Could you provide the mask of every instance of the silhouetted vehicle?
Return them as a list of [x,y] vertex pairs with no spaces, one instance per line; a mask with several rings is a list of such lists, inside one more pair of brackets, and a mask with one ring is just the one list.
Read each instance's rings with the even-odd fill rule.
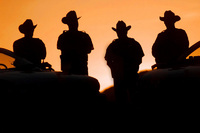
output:
[[80,116],[80,109],[82,113],[84,109],[82,107],[86,108],[91,106],[98,105],[101,101],[101,97],[99,91],[99,84],[98,80],[92,77],[87,76],[73,75],[65,75],[60,72],[56,72],[51,69],[50,64],[47,69],[43,68],[43,69],[37,67],[30,62],[22,58],[18,57],[12,52],[4,48],[0,48],[0,83],[1,87],[0,91],[2,116],[3,126],[5,132],[13,132],[17,131],[24,132],[33,132],[44,129],[45,131],[54,129],[57,131],[62,128],[57,126],[61,126],[60,117],[68,121],[67,123],[71,123],[72,118],[68,116],[73,115],[73,119],[76,119],[76,111]]
[[[161,106],[165,107],[166,106],[170,107],[191,106],[196,107],[199,103],[199,98],[200,92],[199,88],[200,78],[200,41],[199,41],[189,48],[187,52],[182,55],[179,59],[179,61],[172,65],[166,64],[156,64],[152,66],[152,70],[148,71],[140,72],[139,88],[138,92],[139,96],[138,102],[140,102],[140,106],[156,106],[160,107]],[[159,66],[160,69],[155,69]]]
[[3,87],[8,89],[9,94],[16,93],[18,93],[16,92],[23,94],[28,93],[44,94],[44,96],[51,91],[53,91],[54,96],[55,92],[66,91],[64,95],[71,95],[70,97],[72,97],[72,95],[77,96],[80,92],[80,94],[85,94],[90,93],[90,95],[98,95],[99,93],[99,85],[98,81],[94,78],[87,76],[65,75],[61,72],[56,72],[52,69],[50,64],[46,63],[44,63],[44,67],[43,68],[39,68],[30,62],[22,58],[18,57],[12,52],[6,49],[0,48],[0,84],[5,86]]

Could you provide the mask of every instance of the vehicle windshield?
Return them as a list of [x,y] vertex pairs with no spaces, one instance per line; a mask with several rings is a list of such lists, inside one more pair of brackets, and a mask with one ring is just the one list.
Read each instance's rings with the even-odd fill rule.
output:
[[16,56],[12,51],[2,48],[0,48],[0,70],[3,69],[12,69],[16,68],[19,69],[23,69],[27,67],[32,65],[31,63],[24,59]]
[[34,65],[34,64],[27,60],[23,58],[16,56],[12,51],[2,48],[0,48],[0,70],[5,69],[9,69],[22,70],[26,70],[41,71],[41,69],[44,70],[50,71],[54,71],[52,67],[51,69],[51,64],[50,64],[47,62],[42,63],[41,66]]
[[15,58],[14,58],[3,53],[0,53],[0,69],[6,69],[15,68],[14,64]]

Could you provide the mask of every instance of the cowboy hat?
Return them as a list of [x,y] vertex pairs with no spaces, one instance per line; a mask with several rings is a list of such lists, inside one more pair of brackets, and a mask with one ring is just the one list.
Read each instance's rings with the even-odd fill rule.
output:
[[24,34],[25,33],[28,31],[33,30],[35,29],[37,25],[33,25],[33,23],[31,19],[27,19],[24,23],[19,26],[19,31]]
[[65,15],[67,16],[62,18],[62,22],[65,24],[69,24],[67,23],[72,22],[76,21],[82,17],[78,17],[78,19],[75,11],[71,11],[69,12]]
[[160,17],[160,20],[163,21],[174,21],[175,22],[180,20],[181,19],[180,16],[176,15],[170,10],[169,11],[165,11],[164,16],[165,17]]
[[117,32],[118,31],[122,31],[126,30],[126,31],[130,30],[131,26],[129,25],[130,26],[126,26],[126,24],[122,21],[118,21],[117,25],[116,23],[116,28],[112,27],[113,30]]

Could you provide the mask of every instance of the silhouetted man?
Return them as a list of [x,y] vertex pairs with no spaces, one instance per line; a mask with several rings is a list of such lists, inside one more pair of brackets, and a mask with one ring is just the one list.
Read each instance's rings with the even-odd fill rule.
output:
[[35,29],[37,25],[33,25],[33,23],[31,19],[27,19],[23,24],[19,26],[19,30],[23,35],[24,33],[24,37],[20,39],[15,41],[13,45],[13,48],[14,52],[17,56],[22,57],[26,59],[36,65],[39,66],[41,65],[41,60],[46,58],[46,50],[45,45],[42,40],[41,40],[38,38],[33,38],[33,34],[34,30]]
[[155,58],[157,64],[165,64],[167,67],[176,63],[178,58],[184,53],[188,50],[189,44],[188,38],[186,33],[184,30],[175,28],[175,22],[179,21],[180,19],[180,17],[176,15],[171,11],[167,11],[164,13],[164,17],[160,17],[161,22],[162,21],[164,21],[165,24],[167,29],[160,33],[159,33],[155,42],[153,45],[152,49],[152,53]]
[[87,75],[88,75],[88,69],[87,65],[88,59],[88,54],[94,49],[93,46],[91,39],[87,33],[80,31],[78,31],[78,20],[80,17],[78,19],[75,11],[71,11],[65,16],[67,17],[63,17],[62,20],[63,23],[68,25],[69,29],[68,31],[65,31],[59,36],[57,44],[57,48],[61,50],[61,67],[62,71],[68,74]]
[[128,96],[127,92],[128,90],[132,99],[133,97],[132,98],[134,90],[135,89],[138,76],[137,72],[142,61],[142,58],[144,55],[143,51],[139,43],[132,38],[129,38],[127,35],[128,30],[132,27],[130,26],[127,27],[125,23],[122,21],[118,21],[116,28],[112,28],[117,34],[119,39],[115,39],[108,47],[106,52],[105,59],[107,63],[111,70],[112,76],[114,80],[114,85],[116,100],[119,103],[125,103],[127,100]]

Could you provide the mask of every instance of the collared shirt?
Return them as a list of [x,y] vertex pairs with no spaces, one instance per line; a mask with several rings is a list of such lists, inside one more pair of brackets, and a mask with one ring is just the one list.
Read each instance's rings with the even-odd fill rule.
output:
[[106,51],[105,60],[106,60],[108,65],[111,69],[112,75],[114,77],[122,77],[130,75],[137,73],[137,72],[142,61],[142,58],[144,55],[143,51],[140,44],[132,38],[128,38],[124,39],[115,39],[108,47]]
[[186,33],[184,30],[180,29],[174,29],[172,30],[166,30],[158,34],[157,38],[154,44],[153,45],[152,50],[152,54],[155,58],[157,63],[172,63],[176,62],[179,57],[188,50],[189,44],[188,38]]
[[28,38],[24,37],[20,39],[15,41],[13,45],[13,49],[15,54],[20,57],[24,58],[33,63],[37,65],[40,65],[41,63],[41,59],[45,59],[46,55],[46,49],[45,45],[42,40],[41,40],[38,38]]

